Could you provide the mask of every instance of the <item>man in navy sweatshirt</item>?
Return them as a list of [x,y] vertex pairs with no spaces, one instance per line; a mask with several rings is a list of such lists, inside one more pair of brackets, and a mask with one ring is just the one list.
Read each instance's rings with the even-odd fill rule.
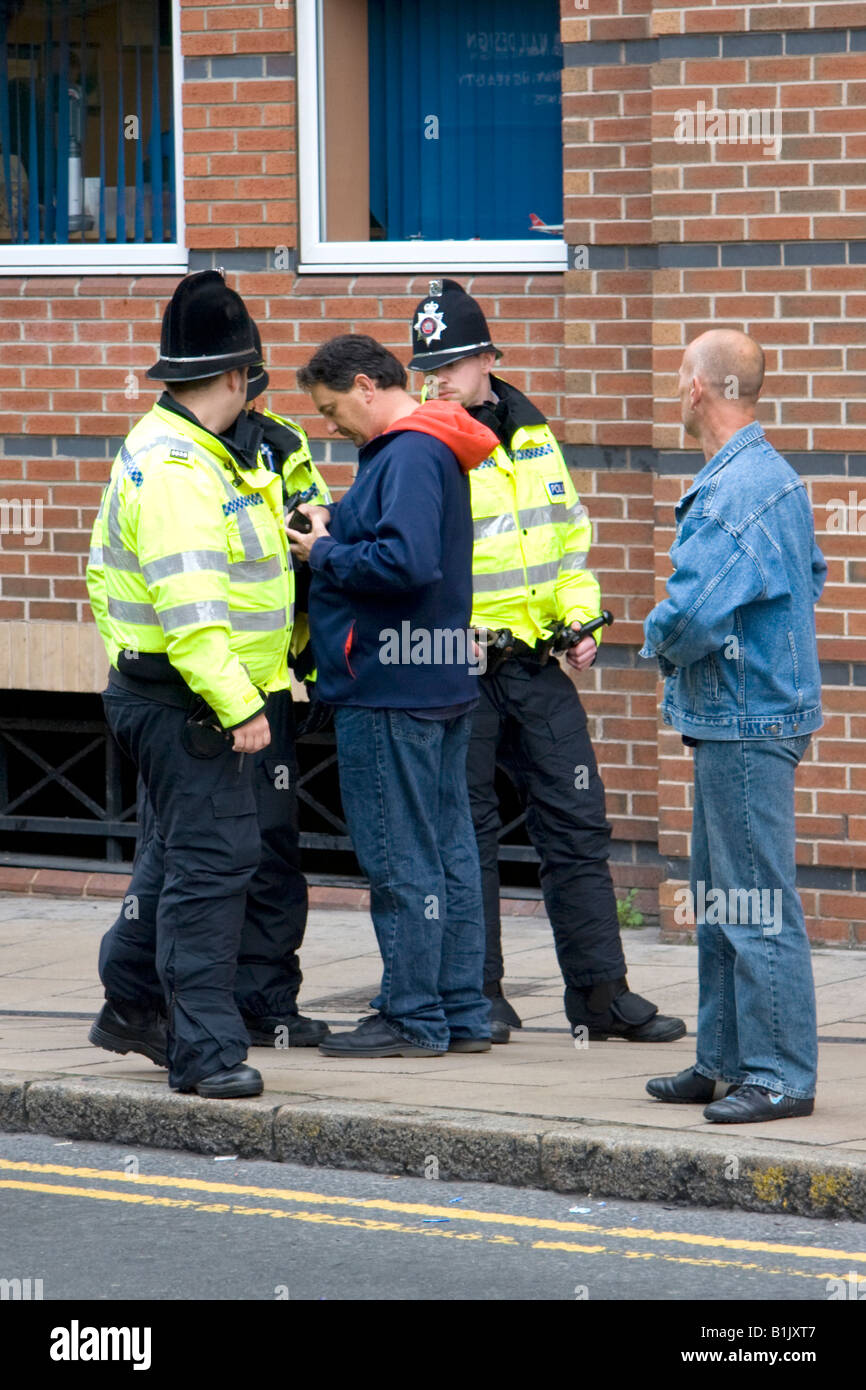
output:
[[351,1032],[331,1035],[319,1049],[328,1056],[438,1056],[447,1051],[476,1052],[490,1049],[489,1003],[483,994],[484,925],[478,858],[468,799],[465,762],[481,660],[468,627],[471,615],[473,530],[467,472],[489,455],[497,439],[458,405],[436,401],[421,406],[406,392],[406,371],[389,351],[365,335],[343,335],[324,344],[297,376],[334,434],[350,439],[359,449],[358,476],[349,491],[331,509],[306,507],[313,530],[288,533],[293,552],[311,566],[310,622],[321,699],[334,706],[341,796],[360,866],[370,881],[372,916],[384,965],[381,989],[370,1005],[376,1012]]

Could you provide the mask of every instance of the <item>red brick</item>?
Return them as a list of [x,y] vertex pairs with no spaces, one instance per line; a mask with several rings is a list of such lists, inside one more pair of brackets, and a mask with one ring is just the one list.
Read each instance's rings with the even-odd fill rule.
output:
[[38,869],[32,881],[31,892],[57,896],[83,895],[89,872],[65,871],[50,869]]
[[92,873],[87,877],[83,891],[85,897],[115,899],[122,899],[128,891],[131,880],[127,874],[115,874],[107,873]]
[[23,868],[0,865],[0,891],[25,893],[30,891],[30,886],[37,872],[32,868]]

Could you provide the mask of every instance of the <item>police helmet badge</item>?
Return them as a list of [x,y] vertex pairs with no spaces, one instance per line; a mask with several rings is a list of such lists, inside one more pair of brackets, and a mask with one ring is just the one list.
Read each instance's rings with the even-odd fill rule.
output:
[[414,327],[416,334],[424,339],[427,345],[439,339],[447,325],[437,301],[430,300],[419,310]]

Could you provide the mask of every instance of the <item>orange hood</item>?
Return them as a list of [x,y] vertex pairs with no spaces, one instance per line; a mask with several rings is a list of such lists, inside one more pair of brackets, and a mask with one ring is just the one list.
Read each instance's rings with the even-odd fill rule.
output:
[[438,438],[454,453],[463,471],[467,472],[488,457],[500,443],[492,430],[475,420],[461,405],[449,401],[431,400],[421,405],[412,413],[398,420],[393,427],[383,434],[395,433],[407,430],[416,430]]

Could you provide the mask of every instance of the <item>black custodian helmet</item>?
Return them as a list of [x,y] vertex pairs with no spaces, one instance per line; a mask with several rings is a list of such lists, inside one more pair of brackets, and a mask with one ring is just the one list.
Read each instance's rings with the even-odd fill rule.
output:
[[163,315],[159,359],[146,374],[149,378],[167,382],[202,379],[215,376],[229,370],[252,365],[261,360],[261,347],[255,347],[252,321],[242,298],[226,285],[221,274],[216,269],[190,274],[179,283]]
[[463,358],[485,351],[494,351],[498,359],[502,354],[493,346],[485,317],[478,304],[455,280],[430,280],[430,292],[416,307],[412,324],[413,356],[408,366],[415,370],[429,372]]

